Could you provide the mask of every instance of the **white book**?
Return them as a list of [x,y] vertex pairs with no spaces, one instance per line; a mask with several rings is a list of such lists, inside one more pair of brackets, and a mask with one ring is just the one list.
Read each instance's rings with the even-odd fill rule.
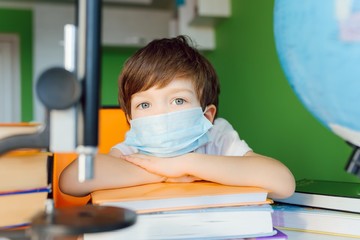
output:
[[271,217],[272,209],[270,205],[262,205],[260,206],[252,206],[230,207],[212,208],[189,210],[167,211],[143,214],[139,214],[136,222],[133,226],[120,230],[102,233],[84,234],[84,240],[110,239],[134,239],[139,240],[164,239],[168,240],[173,239],[225,239],[251,237],[268,236],[273,235],[277,232],[274,231]]
[[305,207],[287,204],[275,204],[272,206],[274,210],[273,215],[273,221],[274,227],[285,228],[295,230],[312,232],[333,235],[337,235],[360,238],[360,214],[347,212],[324,209],[319,208]]

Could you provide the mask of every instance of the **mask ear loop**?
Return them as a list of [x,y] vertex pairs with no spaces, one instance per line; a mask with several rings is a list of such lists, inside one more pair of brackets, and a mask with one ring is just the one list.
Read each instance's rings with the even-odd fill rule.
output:
[[[216,107],[212,104],[208,105],[207,105],[203,111],[203,114],[205,118],[207,118],[213,125],[213,123],[215,119],[215,117],[212,111],[213,106],[215,109],[214,111],[216,112]],[[210,111],[210,113],[207,113],[207,111]]]
[[205,114],[208,109],[208,107],[207,105],[203,111],[203,114]]

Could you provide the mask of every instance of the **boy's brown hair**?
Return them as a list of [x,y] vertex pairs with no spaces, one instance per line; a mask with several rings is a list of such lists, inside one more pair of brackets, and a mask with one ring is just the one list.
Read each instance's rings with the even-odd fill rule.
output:
[[175,78],[189,78],[194,85],[198,98],[203,109],[208,105],[213,104],[218,108],[218,98],[220,91],[219,81],[215,70],[209,61],[199,53],[192,44],[190,38],[183,36],[179,36],[175,38],[165,38],[152,41],[146,46],[138,51],[131,57],[127,60],[118,81],[119,93],[118,99],[121,107],[127,116],[131,117],[131,99],[132,95],[138,92],[147,90],[154,86],[161,88],[166,86]]

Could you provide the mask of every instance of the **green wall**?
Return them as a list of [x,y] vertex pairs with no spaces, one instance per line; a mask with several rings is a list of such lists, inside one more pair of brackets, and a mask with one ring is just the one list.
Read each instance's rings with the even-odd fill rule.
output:
[[229,120],[238,131],[241,137],[258,153],[267,155],[279,159],[289,167],[297,179],[306,178],[327,179],[360,182],[359,178],[345,172],[344,169],[352,149],[341,139],[333,134],[316,120],[304,107],[290,87],[282,70],[276,52],[273,33],[273,11],[274,1],[252,0],[232,0],[232,17],[217,24],[216,35],[217,46],[215,51],[206,54],[215,66],[221,82],[220,111],[220,116]]
[[32,50],[33,46],[32,41],[32,10],[22,10],[4,9],[0,9],[0,33],[13,33],[18,35],[20,40],[20,52],[21,60],[20,58],[21,78],[21,104],[22,108],[21,113],[21,121],[33,121],[32,88],[33,69],[32,64]]
[[111,106],[118,105],[117,94],[118,96],[118,89],[117,85],[118,81],[118,77],[122,69],[123,65],[127,58],[131,56],[138,49],[132,48],[109,47],[105,47],[101,50],[103,51],[102,64],[101,102],[101,106]]

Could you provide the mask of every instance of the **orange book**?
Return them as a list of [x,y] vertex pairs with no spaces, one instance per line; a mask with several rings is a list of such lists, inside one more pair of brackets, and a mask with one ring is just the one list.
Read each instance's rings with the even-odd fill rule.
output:
[[193,209],[236,206],[249,205],[271,204],[273,200],[267,199],[268,191],[264,189],[256,187],[250,187],[228,186],[210,182],[201,181],[190,183],[158,183],[124,188],[105,190],[101,190],[91,193],[91,199],[93,204],[122,207],[132,209],[139,213],[145,213],[163,211],[169,211]]
[[5,192],[46,187],[48,184],[48,176],[47,163],[48,159],[52,154],[48,152],[42,152],[35,150],[25,150],[13,151],[6,154],[0,156],[0,193]]
[[48,185],[48,171],[47,167],[48,159],[52,154],[48,152],[42,152],[36,149],[32,149],[28,150],[22,150],[12,151],[6,154],[0,155],[0,228],[10,228],[17,227],[29,224],[33,216],[39,212],[45,210],[45,204],[50,188]]
[[45,211],[46,201],[48,196],[49,188],[45,186],[44,188],[30,189],[22,191],[10,192],[4,193],[0,193],[0,216],[1,214],[0,223],[0,231],[4,228],[16,228],[21,226],[25,226],[29,224],[34,216],[40,212]]
[[31,134],[37,132],[41,126],[41,125],[37,123],[32,123],[23,122],[19,123],[0,123],[0,139],[8,137],[13,135],[26,134]]

